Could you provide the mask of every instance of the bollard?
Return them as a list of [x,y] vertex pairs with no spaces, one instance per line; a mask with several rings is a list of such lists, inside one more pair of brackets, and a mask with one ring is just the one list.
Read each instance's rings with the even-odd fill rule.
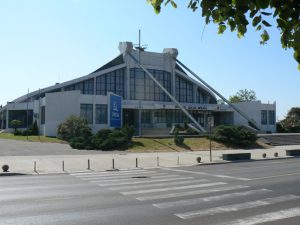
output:
[[115,169],[115,161],[116,160],[112,159],[112,169]]
[[64,166],[65,168],[64,161],[62,161],[62,162],[62,171],[65,171],[65,169]]
[[157,165],[159,168],[159,157],[157,157]]
[[34,172],[36,172],[36,161],[34,161]]
[[196,158],[197,163],[201,163],[201,157],[200,156]]
[[177,165],[181,164],[179,162],[179,155],[177,158]]
[[88,166],[87,170],[90,170],[90,159],[88,159]]
[[138,168],[138,158],[136,158],[136,168]]

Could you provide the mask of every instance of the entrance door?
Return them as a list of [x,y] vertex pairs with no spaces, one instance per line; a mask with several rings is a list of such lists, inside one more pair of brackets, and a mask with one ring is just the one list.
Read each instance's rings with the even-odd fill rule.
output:
[[123,126],[127,125],[131,125],[135,126],[135,110],[133,109],[123,109]]

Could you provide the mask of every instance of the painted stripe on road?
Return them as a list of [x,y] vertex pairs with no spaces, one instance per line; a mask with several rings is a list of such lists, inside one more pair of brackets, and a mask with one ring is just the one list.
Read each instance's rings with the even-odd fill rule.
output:
[[135,198],[140,201],[153,200],[171,198],[180,197],[194,195],[205,194],[217,192],[228,191],[246,188],[249,188],[249,186],[241,185],[238,185],[234,186],[229,186],[216,188],[204,189],[193,191],[181,192],[173,193],[158,195],[142,197]]
[[202,175],[210,176],[215,177],[229,179],[244,181],[248,181],[252,179],[247,178],[243,178],[230,176],[224,175],[212,174],[204,172],[199,172],[184,170],[176,169],[166,168],[162,168],[160,169],[166,170],[178,172],[188,173]]
[[[181,180],[194,179],[194,177],[179,177],[179,175],[173,175],[169,176],[163,176],[151,177],[149,181],[149,179],[145,180],[137,181],[133,181],[133,179],[123,179],[118,181],[122,181],[119,183],[103,183],[102,182],[103,181],[90,181],[93,183],[102,183],[98,185],[103,187],[108,186],[113,186],[128,185],[133,184],[131,185],[137,184],[152,183],[161,182],[165,182],[177,180]],[[160,179],[164,177],[172,177],[174,178]],[[121,182],[124,181],[126,182]],[[156,179],[153,179],[154,178]]]
[[141,171],[148,171],[146,170],[141,169],[137,170],[125,170],[115,171],[111,171],[95,172],[85,172],[71,173],[68,175],[75,176],[83,176],[87,175],[100,174],[115,174],[126,173],[130,173],[139,171],[143,172]]
[[210,181],[206,179],[202,179],[200,180],[196,180],[180,181],[164,183],[147,184],[141,185],[127,186],[111,188],[109,189],[112,190],[133,189],[146,188],[150,188],[164,186],[170,186],[186,184],[190,184],[194,183],[205,182]]
[[271,176],[261,177],[255,178],[251,178],[251,180],[259,180],[266,179],[275,178],[289,176],[300,175],[300,173],[290,173],[288,174],[284,174]]
[[[224,225],[229,225],[227,224],[234,225],[255,225],[264,223],[277,221],[280,220],[287,219],[295,217],[300,216],[300,207],[295,207],[297,208],[291,208],[274,212],[262,214],[242,219],[235,220],[221,224]],[[281,224],[285,224],[283,221]]]
[[149,193],[160,192],[174,190],[180,190],[196,188],[207,187],[211,186],[222,185],[226,184],[228,183],[220,182],[216,182],[212,183],[202,184],[193,185],[181,186],[177,187],[161,188],[155,189],[143,190],[131,191],[125,192],[121,192],[121,194],[126,195],[131,195],[140,194]]
[[258,194],[262,194],[273,191],[266,189],[258,189],[256,190],[252,190],[240,192],[231,193],[227,194],[220,195],[207,197],[202,198],[198,198],[188,199],[176,201],[166,202],[153,204],[153,206],[157,207],[158,208],[170,208],[178,206],[184,206],[193,205],[205,202],[220,201],[226,199],[228,199],[238,197],[251,195]]
[[[140,180],[142,179],[129,177],[123,177],[125,178],[121,178],[105,179],[100,179],[100,178],[97,180],[90,180],[91,183],[101,183],[98,185],[102,186],[119,185],[119,182],[130,182],[134,181],[138,179]],[[151,176],[148,178],[144,178],[145,182],[146,181],[150,179],[159,179],[163,178],[163,179],[171,177],[172,178],[176,177],[177,178],[181,176],[179,175],[165,175],[159,176],[161,175],[154,175],[156,176]]]
[[251,201],[243,203],[238,204],[234,204],[223,206],[211,208],[203,210],[192,211],[184,213],[176,214],[175,215],[180,218],[185,219],[189,219],[204,216],[210,215],[210,216],[223,213],[234,212],[246,209],[256,208],[257,207],[269,205],[287,201],[294,200],[299,198],[299,196],[291,195],[283,195],[285,196],[281,196],[272,198],[267,198],[255,201]]
[[[136,175],[153,174],[158,174],[157,172],[153,171],[143,171],[141,172],[124,173],[116,174],[102,174],[98,175],[98,174],[82,176],[76,176],[77,178],[84,179],[100,178],[115,177],[119,177],[132,176]],[[162,173],[165,174],[167,173]]]

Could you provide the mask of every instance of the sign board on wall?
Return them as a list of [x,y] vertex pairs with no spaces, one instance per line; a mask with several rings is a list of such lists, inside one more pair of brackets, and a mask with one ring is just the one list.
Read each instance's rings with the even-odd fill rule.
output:
[[113,93],[109,92],[108,94],[107,92],[108,104],[108,117],[109,127],[112,128],[121,128],[122,126],[122,97]]

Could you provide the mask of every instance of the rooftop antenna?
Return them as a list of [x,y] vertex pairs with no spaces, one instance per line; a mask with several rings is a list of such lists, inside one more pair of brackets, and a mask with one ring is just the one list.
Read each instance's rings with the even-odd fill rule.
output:
[[139,51],[139,63],[140,61],[140,52],[145,50],[146,48],[147,50],[147,45],[146,44],[142,45],[141,44],[141,31],[139,28],[139,43],[134,45],[135,49]]

